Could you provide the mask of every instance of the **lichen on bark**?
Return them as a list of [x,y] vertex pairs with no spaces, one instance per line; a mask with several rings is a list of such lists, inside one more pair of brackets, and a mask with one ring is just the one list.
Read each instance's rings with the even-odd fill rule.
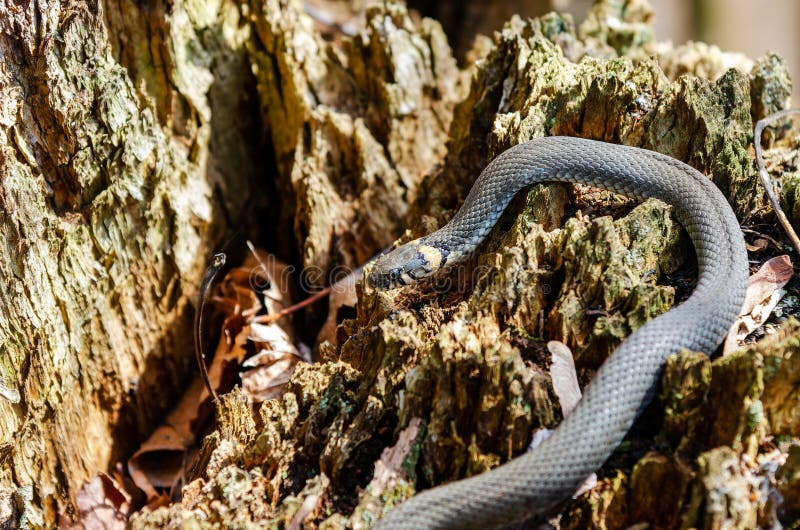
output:
[[[191,368],[191,303],[206,257],[221,239],[226,225],[245,225],[254,208],[251,155],[258,146],[247,140],[247,119],[221,133],[211,116],[236,114],[229,108],[246,108],[247,90],[237,90],[250,75],[248,69],[232,72],[216,88],[230,87],[234,95],[226,100],[212,100],[213,60],[234,62],[246,56],[240,41],[249,33],[237,25],[231,3],[179,3],[171,9],[155,1],[145,9],[131,1],[112,4],[91,1],[44,3],[8,2],[0,6],[0,277],[0,378],[3,386],[17,391],[20,400],[0,399],[0,490],[26,500],[17,523],[46,528],[71,524],[77,516],[76,495],[83,484],[100,471],[110,471],[129,454],[180,393]],[[237,166],[236,174],[219,169]]]
[[314,27],[310,18],[291,1],[254,1],[250,3],[257,40],[251,47],[266,128],[272,142],[277,164],[276,185],[283,199],[281,223],[293,224],[301,262],[304,268],[318,268],[324,273],[336,265],[353,268],[365,262],[378,249],[390,244],[403,230],[408,202],[415,197],[420,180],[439,164],[445,152],[446,133],[459,92],[459,74],[439,23],[426,19],[415,25],[402,3],[392,3],[366,9],[364,31],[340,44],[326,41]]
[[[0,383],[22,388],[23,405],[0,399],[2,499],[24,495],[44,525],[73,520],[75,491],[92,472],[109,468],[176,393],[188,368],[190,299],[201,273],[204,255],[220,241],[223,225],[251,224],[265,202],[271,206],[259,229],[299,266],[323,272],[362,264],[383,247],[441,227],[455,212],[482,168],[504,149],[533,137],[562,134],[638,146],[671,155],[706,173],[724,192],[741,219],[772,220],[754,168],[751,131],[754,121],[786,105],[791,83],[783,59],[772,54],[727,70],[722,51],[697,43],[670,49],[654,41],[651,8],[642,0],[599,2],[581,26],[559,13],[528,21],[515,17],[470,54],[476,60],[459,71],[440,26],[393,1],[367,8],[353,35],[325,36],[297,3],[286,0],[252,0],[246,3],[198,2],[38,5],[11,9],[0,20],[0,52],[10,61],[0,70],[1,300],[14,309],[0,319]],[[240,391],[223,397],[216,431],[205,440],[180,503],[135,515],[132,528],[369,527],[386,509],[423,488],[485,471],[527,450],[534,430],[554,427],[562,416],[549,379],[546,340],[558,339],[574,349],[582,384],[628,333],[668,308],[685,293],[672,287],[666,275],[691,273],[691,252],[668,207],[653,200],[636,206],[625,198],[576,186],[537,186],[516,199],[476,256],[461,267],[419,287],[384,294],[359,284],[356,315],[340,324],[337,343],[319,345],[320,363],[298,366],[284,396],[261,405],[255,417]],[[713,362],[701,354],[683,351],[666,364],[659,401],[599,476],[599,484],[555,513],[562,526],[619,528],[644,522],[665,527],[743,527],[770,521],[769,501],[753,483],[774,485],[787,495],[797,490],[798,386],[797,322],[789,321],[774,339]],[[796,137],[775,129],[766,152],[769,170],[783,170],[781,199],[793,220],[800,219]],[[654,483],[677,492],[660,504],[653,497]],[[326,283],[324,274],[309,276],[312,288]],[[125,431],[125,442],[113,447],[112,434]],[[719,484],[733,484],[721,497]]]
[[[783,60],[774,55],[743,64],[745,69],[720,71],[714,49],[664,48],[653,41],[650,9],[642,2],[601,2],[580,29],[569,18],[554,13],[535,20],[513,19],[471,56],[479,58],[461,74],[455,73],[436,24],[410,21],[397,4],[373,8],[367,13],[364,36],[324,43],[289,5],[270,1],[253,6],[260,39],[255,51],[262,104],[278,157],[280,190],[295,203],[295,232],[306,266],[356,262],[402,233],[401,242],[439,228],[455,212],[483,165],[509,146],[545,134],[564,134],[635,145],[669,154],[703,171],[724,191],[739,216],[768,217],[765,196],[757,184],[752,153],[752,122],[787,104],[790,83]],[[272,524],[294,518],[300,497],[315,502],[305,521],[326,528],[369,527],[387,507],[422,488],[484,471],[524,451],[535,428],[555,426],[561,417],[547,374],[546,339],[558,339],[573,347],[583,383],[626,335],[675,303],[675,290],[663,281],[668,274],[691,266],[687,241],[665,205],[653,200],[637,206],[627,199],[581,187],[538,186],[514,201],[481,250],[465,266],[415,288],[384,294],[360,285],[356,318],[341,322],[339,343],[321,345],[322,363],[299,370],[283,399],[262,405],[260,432],[251,437],[217,433],[206,450],[221,471],[226,465],[255,469],[270,479],[273,512],[260,522]],[[798,434],[775,409],[779,401],[763,397],[782,388],[794,399],[790,374],[768,377],[762,357],[742,353],[713,363],[701,354],[682,353],[665,370],[656,428],[659,450],[645,439],[611,460],[622,467],[601,470],[600,485],[567,505],[559,516],[563,527],[578,528],[584,523],[612,529],[645,521],[671,528],[698,523],[744,525],[761,516],[759,501],[732,510],[729,520],[706,505],[723,470],[741,478],[753,469],[732,469],[732,462],[758,458],[768,433]],[[398,82],[398,46],[414,45],[408,56],[426,87],[439,97],[416,99],[422,122],[444,105],[448,117],[434,129],[443,149],[423,150],[423,162],[412,170],[407,159],[414,149],[384,148],[373,168],[330,154],[336,149],[362,159],[370,146],[389,145],[416,128],[396,116],[402,96],[419,93]],[[200,469],[182,504],[138,516],[135,525],[176,524],[177,520],[222,521],[219,510],[207,507],[224,500],[207,487],[209,470]],[[366,488],[381,452],[421,419],[420,429],[410,438],[406,463],[380,492]],[[352,212],[371,203],[366,191],[375,183],[397,217],[385,210]],[[383,176],[383,185],[369,177],[358,193],[342,194],[333,187],[365,173]],[[328,196],[348,205],[335,223],[319,227]],[[653,498],[653,480],[675,485],[668,510]],[[444,64],[451,93],[443,94],[432,64]],[[352,238],[365,223],[384,231],[354,244]],[[421,53],[413,34],[425,35],[431,47]],[[463,97],[455,89],[459,76],[467,80]],[[200,505],[209,520],[190,515]],[[358,100],[344,106],[337,92]],[[378,128],[371,119],[376,111],[385,124]]]

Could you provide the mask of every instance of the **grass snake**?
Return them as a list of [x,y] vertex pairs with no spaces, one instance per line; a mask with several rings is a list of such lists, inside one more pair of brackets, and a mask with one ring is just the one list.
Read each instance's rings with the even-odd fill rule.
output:
[[710,353],[719,345],[738,314],[743,301],[748,272],[746,249],[737,219],[722,193],[702,173],[679,161],[654,151],[571,137],[544,137],[516,145],[496,157],[481,173],[462,206],[449,223],[433,233],[403,245],[376,260],[366,279],[371,286],[386,289],[408,284],[468,257],[486,236],[517,192],[535,183],[555,181],[586,184],[641,199],[655,197],[673,206],[673,211],[690,236],[697,255],[699,275],[695,289],[687,301],[647,323],[630,335],[600,367],[575,410],[562,421],[550,438],[536,448],[484,474],[423,491],[385,514],[375,527],[381,529],[497,528],[543,513],[573,493],[578,485],[605,462],[653,395],[665,358],[683,348]]

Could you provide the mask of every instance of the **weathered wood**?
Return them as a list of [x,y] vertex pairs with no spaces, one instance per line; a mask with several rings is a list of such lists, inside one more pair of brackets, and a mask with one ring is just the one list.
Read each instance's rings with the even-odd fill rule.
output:
[[[229,229],[264,239],[306,273],[300,284],[311,289],[326,285],[337,268],[358,266],[386,245],[434,230],[452,216],[484,164],[510,145],[544,134],[574,135],[640,146],[669,154],[702,170],[726,193],[740,218],[771,221],[752,165],[752,122],[786,105],[791,83],[784,62],[773,54],[724,71],[718,50],[699,45],[671,48],[654,44],[649,6],[642,0],[600,2],[581,26],[555,13],[532,21],[514,17],[490,39],[479,39],[464,70],[458,69],[439,23],[412,15],[399,1],[372,6],[343,25],[320,24],[290,0],[9,5],[0,6],[0,294],[5,311],[0,317],[0,516],[47,526],[75,519],[75,493],[88,478],[124,459],[174,400],[190,369],[191,301],[207,257]],[[534,429],[554,426],[561,417],[547,373],[546,339],[558,339],[573,348],[583,384],[623,337],[682,297],[663,277],[686,265],[686,243],[667,206],[652,200],[639,206],[611,194],[564,186],[538,186],[514,202],[477,257],[444,277],[451,285],[380,294],[360,285],[356,317],[340,323],[337,343],[319,345],[321,363],[298,366],[283,398],[263,403],[254,419],[242,392],[223,397],[217,430],[206,439],[180,503],[135,515],[132,527],[368,527],[385,508],[424,487],[484,471],[527,449]],[[686,352],[669,361],[656,417],[640,429],[601,472],[599,485],[563,508],[563,527],[622,527],[667,517],[648,486],[668,482],[676,487],[667,525],[748,525],[765,517],[768,500],[746,494],[748,468],[734,469],[736,509],[722,515],[710,501],[735,462],[765,455],[769,435],[796,441],[800,425],[788,404],[797,403],[797,323],[789,321],[773,341],[713,362]],[[788,137],[765,153],[770,168],[790,167],[798,138]],[[782,199],[795,221],[799,211],[797,173],[785,175]],[[796,457],[782,466],[781,492],[796,489]]]
[[[516,201],[477,257],[446,276],[447,290],[434,285],[384,294],[360,287],[356,318],[342,323],[337,344],[321,345],[322,364],[299,367],[282,400],[265,403],[259,412],[263,426],[234,433],[225,427],[208,439],[203,452],[212,463],[185,489],[182,504],[135,516],[134,528],[177,527],[188,518],[199,525],[317,524],[324,528],[369,527],[387,506],[411,494],[416,488],[479,473],[525,450],[534,428],[555,426],[559,418],[546,370],[543,338],[563,340],[575,350],[583,382],[627,334],[674,303],[674,289],[655,281],[684,264],[688,248],[666,206],[653,200],[637,206],[610,194],[541,185]],[[386,201],[410,200],[409,215],[395,218],[376,211],[375,227],[390,227],[391,237],[407,226],[403,241],[437,228],[452,215],[485,163],[508,146],[542,134],[569,134],[641,146],[672,155],[704,171],[725,191],[740,217],[764,218],[766,201],[756,182],[751,149],[753,120],[784,106],[791,88],[785,65],[777,55],[743,62],[741,70],[719,70],[718,50],[697,45],[675,49],[655,46],[650,23],[652,13],[645,2],[603,2],[577,30],[569,18],[552,14],[536,20],[514,19],[470,55],[468,90],[455,106],[446,146],[403,179],[396,176],[407,162],[390,149],[380,193]],[[260,96],[277,152],[281,193],[296,204],[295,236],[304,236],[303,264],[327,269],[333,264],[357,262],[389,239],[364,239],[359,217],[374,214],[341,207],[368,204],[366,191],[342,197],[335,183],[352,179],[342,168],[362,174],[367,166],[345,164],[352,149],[364,153],[357,124],[371,107],[394,126],[391,78],[399,84],[398,71],[375,80],[382,90],[363,90],[364,61],[400,57],[394,44],[431,34],[431,22],[410,23],[396,3],[368,10],[363,33],[324,44],[290,4],[269,0],[253,5],[262,49],[256,47]],[[634,452],[615,455],[598,486],[568,505],[560,517],[564,528],[618,528],[667,516],[648,490],[662,478],[688,494],[675,497],[666,525],[718,523],[725,517],[702,503],[724,477],[724,462],[763,444],[770,429],[753,416],[755,403],[794,376],[773,377],[769,385],[757,367],[737,369],[751,357],[744,352],[714,363],[707,360],[671,364],[665,376],[663,401],[668,411],[661,436],[674,448],[668,457],[644,456],[652,441],[634,436]],[[743,527],[764,511],[766,500],[758,497],[724,520]],[[227,425],[247,412],[240,398],[226,398],[223,420]],[[407,120],[426,120],[435,99],[423,99]],[[430,86],[418,48],[404,52]],[[236,494],[223,493],[220,476],[238,476]],[[268,510],[251,496],[264,491],[273,500]],[[380,143],[396,137],[376,134],[365,117],[366,130]],[[331,212],[339,226],[321,223],[321,212]],[[396,192],[401,181],[410,192],[402,197]],[[713,413],[721,415],[716,423],[703,422]],[[386,462],[404,463],[387,471]],[[731,447],[708,453],[720,443]]]
[[253,84],[243,45],[249,33],[233,3],[75,2],[58,3],[7,2],[0,5],[0,301],[0,374],[4,386],[19,393],[18,403],[0,397],[0,480],[4,491],[32,491],[23,517],[46,528],[75,517],[75,493],[86,480],[124,460],[181,392],[192,365],[191,302],[207,256],[220,242],[224,229],[252,222],[255,191],[261,178],[253,125],[258,123]]
[[293,225],[302,264],[311,278],[313,269],[322,273],[311,281],[311,286],[327,286],[326,272],[334,266],[358,267],[402,233],[406,223],[407,204],[415,198],[419,182],[443,161],[453,106],[460,94],[458,72],[440,25],[430,19],[414,24],[402,4],[389,3],[384,8],[367,8],[363,32],[338,44],[325,41],[308,16],[290,1],[250,2],[257,39],[252,49],[266,129],[271,138],[277,164],[276,183],[284,205],[282,223]]

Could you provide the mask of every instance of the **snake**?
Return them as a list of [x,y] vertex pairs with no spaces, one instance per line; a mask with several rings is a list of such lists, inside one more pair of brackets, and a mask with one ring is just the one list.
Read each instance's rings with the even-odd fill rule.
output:
[[736,217],[724,195],[703,173],[672,157],[646,149],[574,137],[546,136],[518,144],[497,155],[480,174],[462,205],[448,223],[428,235],[405,243],[375,260],[365,279],[375,289],[391,289],[406,286],[463,260],[475,252],[517,193],[533,184],[549,182],[580,183],[642,200],[654,197],[668,204],[690,238],[696,254],[698,275],[694,290],[684,302],[640,326],[610,354],[587,386],[579,403],[542,444],[487,472],[421,491],[383,514],[374,527],[378,529],[482,529],[503,527],[546,514],[574,493],[582,482],[605,463],[648,403],[653,399],[663,366],[670,355],[684,349],[712,354],[731,328],[743,304],[749,270],[744,239]]

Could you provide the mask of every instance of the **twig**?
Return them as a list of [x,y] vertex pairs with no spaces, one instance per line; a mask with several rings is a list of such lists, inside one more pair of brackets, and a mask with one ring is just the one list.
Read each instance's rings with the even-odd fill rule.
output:
[[284,316],[291,314],[327,296],[332,291],[332,286],[329,286],[300,302],[285,308],[273,314],[263,315],[253,320],[252,322],[264,324],[273,322]]
[[791,242],[796,252],[800,255],[800,240],[782,209],[776,196],[768,173],[765,168],[762,156],[761,142],[763,130],[771,123],[785,117],[794,114],[800,114],[800,109],[788,109],[770,115],[760,120],[756,124],[754,134],[754,144],[758,169],[760,177],[770,201],[779,220]]
[[194,319],[194,340],[196,359],[200,372],[206,387],[215,402],[219,401],[218,396],[210,381],[205,360],[205,356],[202,338],[202,333],[204,309],[208,297],[208,293],[215,277],[219,271],[224,265],[226,260],[226,255],[223,253],[218,253],[213,257],[211,265],[207,268],[200,286],[198,307]]
[[[295,312],[305,307],[326,296],[331,292],[332,288],[329,286],[308,298],[298,303],[292,305],[281,310],[276,313],[267,315],[263,315],[254,319],[253,323],[265,324],[274,322],[285,316]],[[257,252],[253,244],[248,239],[247,244],[251,252],[254,257],[264,269],[265,271],[269,270]]]

